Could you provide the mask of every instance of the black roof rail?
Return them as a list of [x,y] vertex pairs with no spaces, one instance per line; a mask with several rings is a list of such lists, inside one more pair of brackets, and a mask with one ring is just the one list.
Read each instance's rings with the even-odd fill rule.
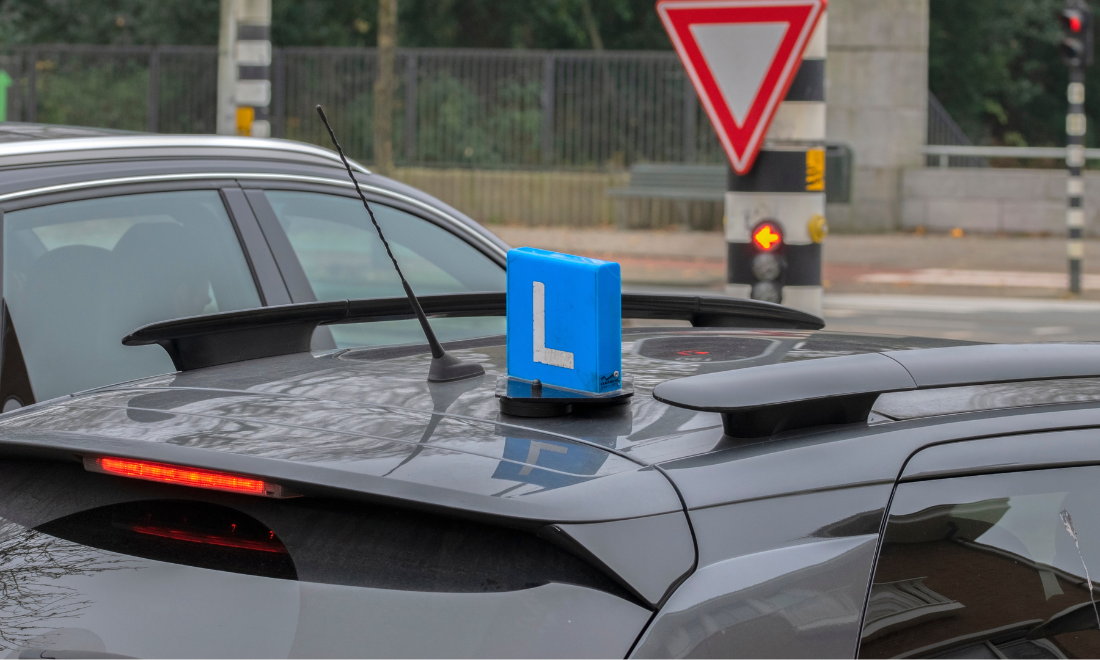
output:
[[991,344],[873,353],[781,363],[687,377],[663,382],[653,389],[654,398],[670,405],[688,409],[721,413],[725,434],[735,438],[763,438],[783,431],[826,425],[865,422],[878,396],[884,393],[983,384],[1090,377],[1100,377],[1100,344]]
[[[306,303],[258,308],[164,321],[142,326],[123,338],[122,343],[127,346],[159,344],[167,351],[177,370],[184,371],[248,360],[310,351],[311,336],[318,325],[378,321],[414,318],[408,298],[403,297]],[[634,294],[622,294],[623,318],[673,319],[686,320],[699,327],[765,328],[795,330],[816,330],[825,326],[822,319],[798,310],[760,301],[706,296]],[[503,291],[422,296],[420,301],[426,315],[447,317],[502,316],[506,315],[506,297]]]

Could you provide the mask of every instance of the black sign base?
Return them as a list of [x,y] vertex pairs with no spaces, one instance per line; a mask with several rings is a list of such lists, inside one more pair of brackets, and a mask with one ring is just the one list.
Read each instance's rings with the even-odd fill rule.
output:
[[598,394],[563,388],[507,376],[499,376],[496,387],[496,394],[500,402],[500,410],[504,414],[522,417],[551,417],[567,415],[578,409],[604,407],[626,404],[634,393],[633,379],[629,376],[623,376],[621,389],[610,392]]

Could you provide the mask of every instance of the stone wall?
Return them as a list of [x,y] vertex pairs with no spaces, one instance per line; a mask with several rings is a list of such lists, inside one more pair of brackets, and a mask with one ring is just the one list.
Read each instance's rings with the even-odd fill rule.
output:
[[[1063,169],[954,168],[913,168],[905,171],[903,178],[902,229],[911,230],[921,227],[934,231],[945,231],[958,227],[969,233],[1048,234],[1061,235],[1065,233],[1067,173]],[[1085,172],[1086,235],[1100,237],[1100,172]]]
[[922,165],[921,149],[925,142],[927,118],[929,0],[831,0],[828,9],[828,57],[826,67],[827,139],[850,144],[854,153],[851,205],[830,205],[828,216],[832,230],[842,232],[891,231],[901,226],[901,180],[904,169]]

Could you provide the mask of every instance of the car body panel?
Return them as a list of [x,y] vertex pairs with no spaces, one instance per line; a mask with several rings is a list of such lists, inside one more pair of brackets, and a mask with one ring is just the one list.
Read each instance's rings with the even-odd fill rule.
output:
[[1091,428],[1043,433],[1036,433],[941,444],[926,448],[916,453],[906,464],[900,477],[901,481],[909,481],[1011,471],[1025,469],[1039,469],[1085,465],[1097,462],[1097,431]]
[[[786,361],[951,344],[946,341],[802,331],[659,328],[625,329],[623,337],[623,370],[635,376],[636,392],[629,405],[555,418],[520,418],[500,415],[494,384],[507,363],[503,336],[451,343],[448,350],[487,368],[482,378],[443,384],[425,382],[431,355],[423,344],[281,356],[168,374],[82,393],[0,416],[0,448],[7,457],[50,459],[109,454],[264,476],[309,496],[408,507],[535,532],[601,569],[658,614],[633,653],[638,656],[720,653],[731,656],[792,655],[851,656],[857,648],[863,604],[884,514],[899,475],[912,456],[991,438],[1100,426],[1100,411],[1093,402],[1054,397],[1050,404],[1003,410],[976,410],[898,420],[874,412],[869,423],[801,430],[750,443],[723,436],[719,414],[672,407],[652,399],[652,387],[671,378]],[[631,608],[600,596],[571,596],[565,611],[583,611],[587,603],[613,603],[622,626],[642,628]],[[337,587],[317,588],[318,607],[369,596]],[[698,626],[700,619],[717,622],[709,634]],[[551,648],[537,645],[535,653],[552,655]],[[663,539],[644,548],[646,535]]]
[[[0,460],[0,564],[4,565],[6,583],[20,587],[5,602],[6,615],[25,624],[21,629],[6,628],[0,647],[28,654],[35,648],[70,653],[46,657],[90,657],[87,652],[112,653],[126,657],[525,657],[624,657],[653,612],[615,593],[566,581],[481,588],[456,574],[459,584],[414,571],[396,571],[395,552],[433,559],[430,533],[420,547],[406,548],[407,539],[385,542],[392,532],[385,517],[357,516],[356,509],[322,504],[305,505],[109,478],[85,472],[74,464]],[[195,511],[229,511],[269,530],[280,552],[250,554],[244,567],[227,560],[203,561],[200,547],[185,553],[153,542],[120,547],[109,539],[128,525],[127,509],[165,505],[199,507]],[[494,548],[446,548],[461,569],[470,567],[472,551]],[[110,523],[97,529],[86,524],[89,517],[102,521]],[[389,552],[376,552],[379,536]],[[21,559],[17,566],[8,560],[15,551]],[[48,597],[49,611],[37,605]],[[491,560],[507,562],[507,553]]]
[[713,564],[697,571],[676,591],[643,636],[631,657],[644,658],[688,657],[732,658],[853,657],[858,639],[863,605],[878,535],[865,535],[848,538],[824,540],[761,552]]
[[[456,356],[483,364],[486,376],[442,385],[425,382],[430,356],[423,346],[284,356],[171,374],[81,394],[50,406],[0,418],[5,441],[122,453],[234,470],[285,481],[288,487],[305,487],[311,479],[350,491],[520,520],[562,523],[622,519],[682,510],[680,499],[666,479],[650,466],[659,460],[683,495],[689,509],[750,498],[739,494],[739,481],[758,497],[777,493],[791,485],[771,475],[772,493],[759,482],[769,462],[785,463],[794,452],[810,455],[828,450],[817,444],[784,442],[726,449],[718,414],[680,410],[655,401],[649,394],[654,384],[672,377],[749,365],[763,347],[776,360],[825,354],[813,347],[846,341],[829,333],[659,330],[624,334],[623,371],[635,374],[636,395],[630,405],[558,418],[528,419],[500,415],[495,394],[495,378],[505,371],[506,353],[503,338],[487,339],[477,347],[453,349]],[[706,345],[721,362],[668,354],[667,346],[652,347],[668,340],[686,348]],[[727,473],[744,468],[758,476],[728,482]],[[881,469],[862,480],[885,482],[894,478]],[[821,474],[822,487],[836,487],[838,474]],[[876,347],[883,350],[905,344],[897,340],[881,340]],[[876,348],[872,339],[863,339],[864,351]],[[762,448],[784,450],[750,457]],[[602,495],[619,489],[618,497]]]
[[569,542],[558,542],[602,567],[610,574],[618,577],[620,582],[632,589],[642,601],[654,606],[662,602],[670,589],[679,583],[695,566],[696,554],[690,526],[682,511],[638,518],[580,525],[556,525],[539,531],[547,539],[553,532],[567,537]]

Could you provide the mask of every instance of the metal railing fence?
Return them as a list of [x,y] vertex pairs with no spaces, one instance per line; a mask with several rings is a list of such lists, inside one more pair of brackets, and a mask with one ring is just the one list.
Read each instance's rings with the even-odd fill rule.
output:
[[[641,162],[725,163],[718,141],[674,52],[602,51],[533,51],[453,49],[399,49],[396,64],[398,85],[393,122],[394,153],[398,165],[531,168],[622,168]],[[14,80],[7,94],[6,119],[169,133],[214,133],[217,78],[217,48],[202,46],[157,46],[38,45],[0,48],[0,68]],[[312,107],[321,102],[351,156],[369,163],[373,157],[373,90],[377,72],[374,48],[275,48],[272,65],[272,134],[327,146],[328,139]],[[929,95],[929,144],[970,144],[968,139],[937,101]],[[973,159],[951,156],[952,166]]]
[[[930,90],[928,95],[927,144],[933,145],[970,146],[974,144],[934,94]],[[956,167],[989,167],[988,159],[980,157],[974,157],[953,155],[934,158],[930,157],[926,159],[926,166],[945,166],[950,165]]]
[[[721,149],[674,53],[417,49],[398,49],[396,69],[398,80],[393,139],[397,164],[494,167],[624,167],[636,162],[722,162]],[[209,133],[214,131],[217,50],[213,47],[42,45],[0,50],[0,67],[13,78],[6,115],[9,120],[36,121],[158,132]],[[369,161],[373,151],[373,90],[377,72],[374,48],[283,48],[274,50],[272,69],[272,134],[325,145],[328,140],[312,108],[321,102],[352,156]]]

